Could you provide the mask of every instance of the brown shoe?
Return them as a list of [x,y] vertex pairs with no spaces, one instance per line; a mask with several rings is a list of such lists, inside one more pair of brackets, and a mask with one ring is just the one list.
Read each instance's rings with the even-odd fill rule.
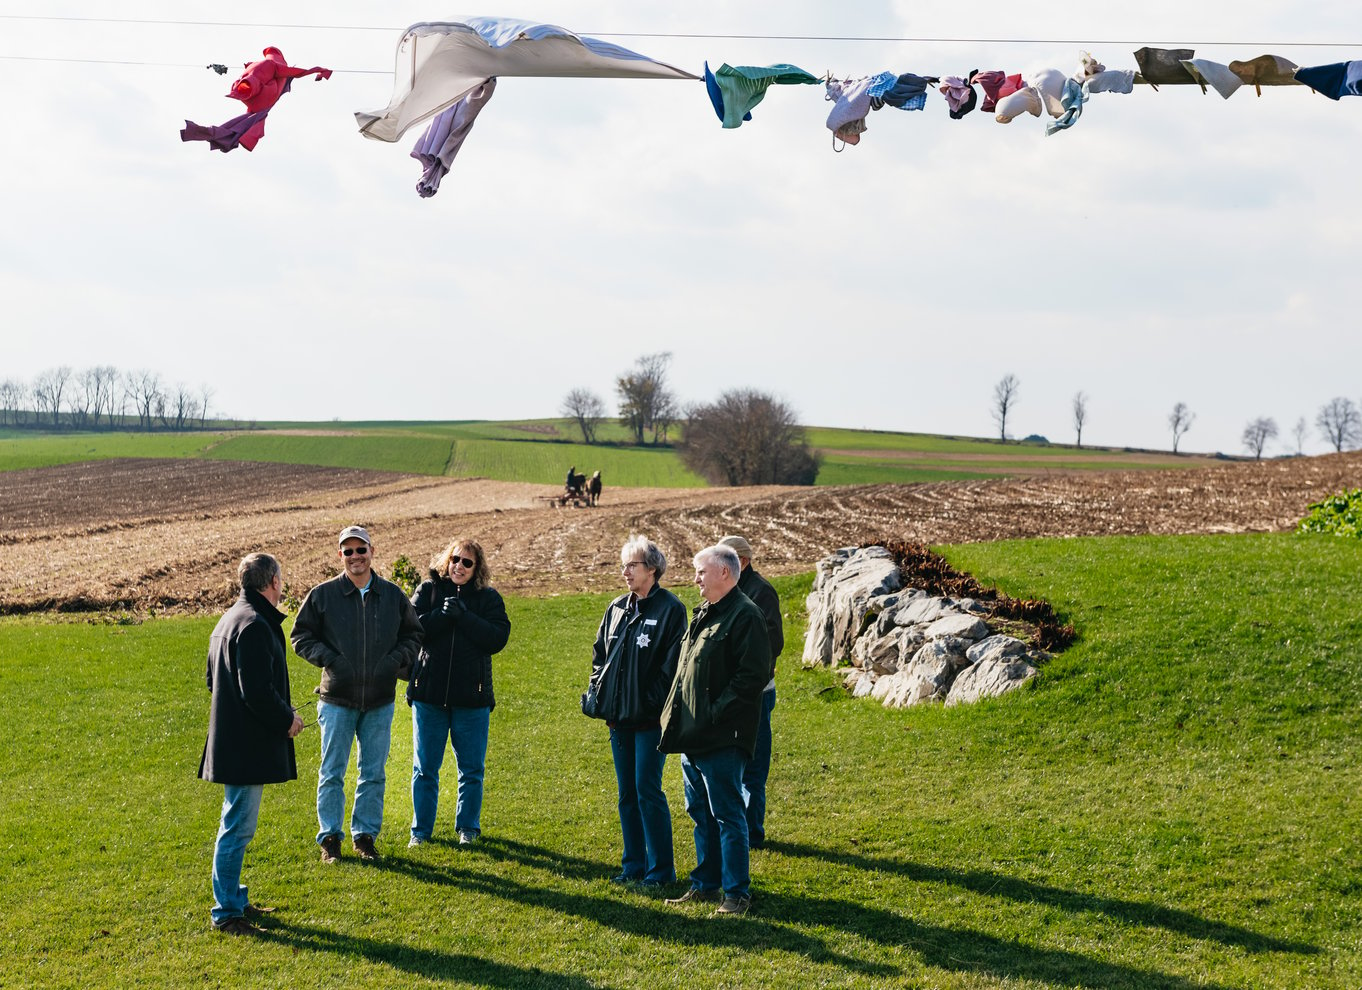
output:
[[375,848],[373,836],[365,833],[360,833],[355,836],[353,840],[354,851],[361,860],[368,862],[378,861],[380,857]]
[[749,912],[751,901],[750,897],[726,897],[714,913],[714,917],[725,916],[743,916]]
[[276,908],[271,906],[260,906],[247,904],[245,911],[245,916],[249,919],[264,917],[276,912]]
[[254,925],[243,916],[228,918],[224,923],[214,925],[215,930],[221,933],[236,936],[261,934],[262,930]]
[[337,834],[332,834],[323,837],[320,843],[321,847],[321,862],[325,864],[334,864],[339,862],[341,858],[341,837]]
[[708,890],[692,887],[679,897],[667,899],[663,903],[674,906],[702,903],[720,903],[725,897],[720,889]]

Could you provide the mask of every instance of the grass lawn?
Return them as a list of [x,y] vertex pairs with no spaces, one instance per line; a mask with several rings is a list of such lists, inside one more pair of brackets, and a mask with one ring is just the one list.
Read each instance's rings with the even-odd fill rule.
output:
[[[791,647],[779,671],[768,848],[753,853],[754,914],[745,919],[713,919],[607,883],[619,856],[614,783],[605,728],[577,712],[591,640],[607,595],[511,600],[512,643],[498,659],[482,844],[470,850],[450,844],[454,768],[449,763],[435,843],[408,852],[410,715],[398,702],[379,866],[321,866],[313,843],[317,729],[299,737],[299,781],[269,788],[243,876],[257,901],[278,906],[263,941],[234,941],[208,931],[209,865],[222,789],[193,779],[207,722],[202,666],[211,619],[156,619],[137,624],[0,620],[0,688],[11,733],[0,757],[1,986],[474,986],[489,987],[788,986],[1026,988],[1356,987],[1362,984],[1362,842],[1357,831],[1362,690],[1358,674],[1360,541],[1259,535],[1013,542],[948,548],[950,560],[1015,595],[1048,597],[1080,631],[1079,643],[1048,664],[1032,690],[967,708],[893,711],[845,696],[832,672],[798,669],[806,578],[779,579]],[[667,767],[679,870],[694,865],[676,758]],[[294,662],[294,700],[309,699],[316,670]]]

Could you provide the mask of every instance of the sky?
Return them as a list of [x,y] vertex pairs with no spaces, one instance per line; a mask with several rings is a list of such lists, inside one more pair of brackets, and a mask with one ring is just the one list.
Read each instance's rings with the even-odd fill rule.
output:
[[[1247,422],[1272,416],[1282,432],[1266,453],[1294,452],[1297,419],[1310,423],[1305,453],[1327,450],[1312,423],[1320,406],[1337,395],[1362,403],[1358,262],[1362,233],[1362,97],[1333,102],[1301,86],[1239,91],[1229,101],[1188,86],[1093,96],[1075,127],[1051,136],[1029,115],[1002,126],[981,112],[953,121],[936,93],[922,112],[878,111],[859,145],[834,152],[822,86],[775,87],[739,130],[722,130],[699,81],[503,79],[434,198],[416,196],[420,166],[407,156],[422,127],[390,145],[361,137],[352,114],[388,105],[396,44],[407,24],[480,13],[544,21],[619,44],[697,74],[703,65],[787,63],[849,79],[886,70],[944,76],[981,68],[1074,71],[1084,50],[1112,68],[1133,68],[1139,46],[1185,47],[1220,63],[1272,52],[1305,66],[1362,58],[1362,7],[1353,0],[1195,4],[1165,0],[1115,5],[694,0],[684,5],[585,0],[452,11],[409,2],[178,3],[0,0],[0,85],[9,98],[0,189],[0,377],[29,381],[51,366],[109,364],[212,390],[214,412],[246,420],[505,419],[554,417],[570,388],[592,388],[614,409],[614,381],[642,354],[671,351],[670,384],[682,403],[708,402],[730,388],[756,388],[780,396],[809,425],[994,437],[992,388],[1007,373],[1021,381],[1007,432],[1073,442],[1072,396],[1089,396],[1083,443],[1168,449],[1172,406],[1185,401],[1196,417],[1180,449],[1240,453]],[[219,124],[243,109],[224,95],[237,70],[275,44],[294,65],[333,67],[329,81],[299,80],[271,113],[260,146],[224,155],[178,139],[184,120]],[[871,41],[777,40],[771,36],[912,39]]]

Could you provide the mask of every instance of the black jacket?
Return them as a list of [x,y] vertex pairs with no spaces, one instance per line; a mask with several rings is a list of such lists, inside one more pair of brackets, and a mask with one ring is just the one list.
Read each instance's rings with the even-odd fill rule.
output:
[[687,612],[683,603],[672,593],[655,584],[648,596],[638,601],[636,610],[630,607],[631,594],[622,595],[610,603],[602,619],[593,648],[591,677],[583,702],[584,713],[627,729],[650,728],[659,725],[662,708],[675,673],[680,644],[687,622]]
[[[424,632],[424,641],[407,690],[408,704],[417,701],[447,708],[495,708],[491,657],[502,650],[508,642],[510,627],[503,600],[496,590],[490,587],[474,590],[431,572],[431,577],[419,586],[411,602]],[[446,599],[452,599],[449,609],[442,608]]]
[[396,679],[406,678],[421,643],[422,630],[412,606],[398,586],[373,573],[368,592],[362,595],[345,573],[314,587],[305,599],[294,622],[291,638],[295,652],[310,663],[324,669],[317,693],[327,702],[367,711],[394,702]]
[[762,612],[765,619],[771,653],[771,663],[770,678],[774,678],[777,657],[783,651],[784,641],[781,608],[778,596],[774,588],[762,575],[749,565],[740,575],[737,586]]
[[211,695],[208,733],[198,774],[203,779],[222,784],[249,785],[277,783],[297,778],[294,744],[287,734],[293,722],[282,622],[285,616],[256,591],[245,591],[220,619],[211,636],[207,658],[206,679]]
[[660,752],[698,755],[736,745],[750,757],[754,750],[760,713],[760,701],[770,671],[770,652],[764,616],[751,600],[735,587],[718,602],[697,607],[682,642],[677,672],[662,714]]

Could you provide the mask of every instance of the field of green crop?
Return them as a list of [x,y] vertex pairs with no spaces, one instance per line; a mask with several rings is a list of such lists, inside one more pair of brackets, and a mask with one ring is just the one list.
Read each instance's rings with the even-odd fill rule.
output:
[[[0,437],[0,471],[114,457],[204,457],[371,469],[409,473],[559,484],[571,464],[587,474],[600,469],[606,485],[625,487],[701,487],[705,482],[685,468],[674,446],[632,445],[623,427],[613,421],[600,424],[599,444],[584,445],[575,426],[564,420],[494,422],[272,423],[261,430],[209,434],[127,433],[48,434],[32,432]],[[907,483],[1042,473],[1051,470],[1106,470],[1191,467],[1206,461],[1110,450],[874,431],[811,428],[808,437],[824,458],[817,484]]]
[[[791,652],[779,666],[768,847],[752,854],[754,912],[745,919],[716,919],[607,882],[619,862],[615,786],[605,728],[577,712],[593,634],[607,596],[511,599],[512,643],[498,659],[482,844],[469,850],[451,843],[452,764],[434,844],[408,851],[410,715],[398,704],[380,865],[320,865],[314,843],[315,727],[298,739],[300,780],[269,788],[243,876],[257,902],[277,906],[260,941],[234,941],[208,930],[209,866],[222,790],[193,779],[207,720],[202,661],[212,618],[73,622],[0,620],[0,671],[10,742],[0,752],[0,986],[303,986],[660,987],[1201,988],[1357,988],[1362,982],[1362,834],[1357,827],[1362,779],[1362,619],[1356,607],[1362,542],[1282,535],[1030,541],[947,548],[950,560],[1015,595],[1048,597],[1079,630],[1077,645],[1048,663],[1031,689],[974,707],[891,710],[846,696],[834,674],[797,667],[806,578],[780,579]],[[679,869],[695,862],[675,757],[666,769]],[[293,663],[294,699],[309,698],[316,670]]]

